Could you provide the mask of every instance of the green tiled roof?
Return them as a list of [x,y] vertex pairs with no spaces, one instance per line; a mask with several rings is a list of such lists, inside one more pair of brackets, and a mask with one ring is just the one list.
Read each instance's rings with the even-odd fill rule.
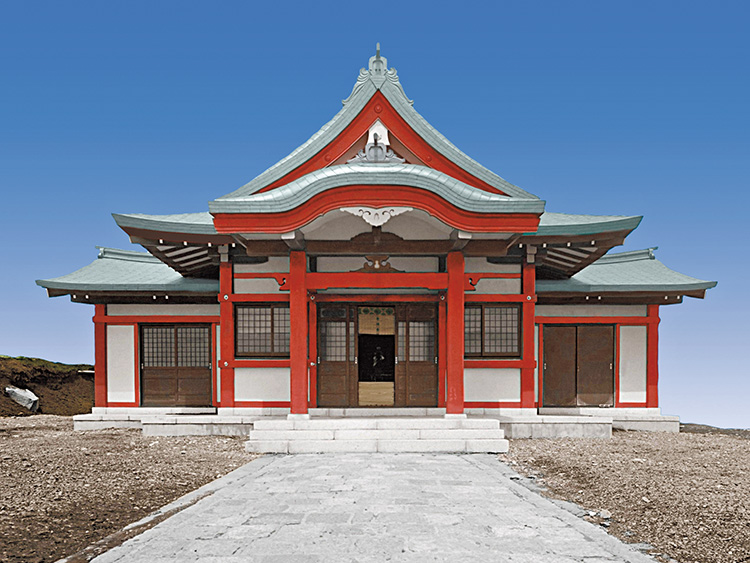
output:
[[136,228],[169,232],[197,234],[208,234],[213,235],[217,233],[214,227],[212,215],[208,212],[189,213],[166,215],[124,214],[111,214],[120,228]]
[[654,255],[655,247],[650,249],[606,255],[568,279],[562,280],[538,280],[536,286],[538,293],[563,292],[584,292],[588,293],[607,292],[684,292],[705,290],[716,286],[717,282],[693,278],[670,269],[657,260]]
[[631,231],[637,227],[642,219],[642,216],[608,216],[553,213],[546,212],[541,215],[538,231],[533,235],[585,235],[626,230]]
[[246,212],[267,213],[283,212],[295,208],[317,194],[336,187],[366,184],[407,186],[419,188],[436,194],[458,207],[467,211],[491,213],[507,213],[518,212],[541,213],[544,208],[544,202],[536,198],[528,197],[524,199],[495,194],[470,186],[434,169],[410,164],[344,164],[317,170],[285,185],[266,192],[223,198],[209,203],[211,212],[226,213]]
[[146,253],[98,247],[99,251],[98,259],[86,266],[65,276],[49,279],[35,281],[39,285],[50,290],[77,291],[157,291],[211,293],[218,293],[219,287],[218,280],[191,278],[185,278],[158,259]]
[[369,68],[361,70],[357,81],[351,94],[343,103],[344,107],[327,123],[306,142],[286,157],[237,190],[216,200],[246,197],[269,185],[295,169],[320,151],[338,136],[360,112],[376,92],[380,91],[407,123],[411,127],[432,147],[448,159],[471,174],[512,197],[535,200],[535,196],[508,182],[463,153],[426,121],[412,106],[413,102],[407,98],[399,80],[395,68],[387,69],[387,60],[377,55],[370,59]]

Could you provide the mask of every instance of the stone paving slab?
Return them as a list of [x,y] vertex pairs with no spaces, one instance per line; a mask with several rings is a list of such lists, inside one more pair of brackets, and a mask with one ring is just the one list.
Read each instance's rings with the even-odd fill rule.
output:
[[252,462],[186,497],[175,503],[187,507],[138,536],[94,559],[94,563],[169,562],[357,562],[490,562],[537,563],[608,562],[653,563],[653,559],[634,550],[608,534],[510,479],[516,474],[491,454],[353,454],[266,456]]

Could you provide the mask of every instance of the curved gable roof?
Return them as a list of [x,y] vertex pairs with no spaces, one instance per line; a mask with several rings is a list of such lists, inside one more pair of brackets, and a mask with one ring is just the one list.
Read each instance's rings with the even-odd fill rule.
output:
[[378,49],[378,54],[370,59],[368,69],[362,69],[351,94],[343,103],[343,108],[327,123],[306,142],[286,157],[269,168],[247,184],[209,204],[213,213],[213,204],[223,200],[247,197],[260,191],[288,175],[321,151],[338,137],[352,122],[379,91],[409,127],[436,151],[459,168],[510,197],[524,199],[538,199],[536,196],[506,181],[471,158],[461,151],[426,121],[412,106],[413,102],[407,98],[398,77],[396,70],[387,68],[387,59],[380,56]]

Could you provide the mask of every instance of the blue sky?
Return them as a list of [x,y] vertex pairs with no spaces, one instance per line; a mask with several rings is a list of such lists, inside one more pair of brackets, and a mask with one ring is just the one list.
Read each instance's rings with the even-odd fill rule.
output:
[[33,280],[66,274],[96,259],[95,245],[135,249],[113,222],[111,212],[174,213],[207,210],[207,201],[236,189],[302,143],[338,111],[378,41],[418,111],[462,150],[508,180],[547,200],[547,210],[574,213],[644,215],[642,225],[630,236],[623,250],[660,246],[657,257],[675,270],[720,283],[705,299],[661,308],[661,402],[664,412],[678,414],[688,421],[748,428],[748,304],[746,284],[750,161],[750,40],[747,31],[750,7],[746,2],[522,2],[402,3],[98,2],[6,2],[0,5],[0,232],[5,243],[0,279],[0,354],[37,356],[64,362],[93,361],[92,307],[48,298]]

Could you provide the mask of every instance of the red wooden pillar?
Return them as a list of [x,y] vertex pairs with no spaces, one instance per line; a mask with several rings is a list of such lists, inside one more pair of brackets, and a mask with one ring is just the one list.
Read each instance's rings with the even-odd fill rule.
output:
[[95,364],[94,368],[95,376],[95,407],[107,407],[106,354],[106,325],[104,318],[106,315],[106,305],[102,304],[95,304],[94,326],[95,336]]
[[308,411],[308,372],[307,368],[308,350],[307,344],[308,326],[308,307],[306,283],[306,275],[307,267],[305,251],[290,251],[290,363],[291,415],[306,415]]
[[446,366],[446,414],[464,414],[464,279],[465,263],[463,254],[458,251],[448,253],[447,258],[448,287],[447,292],[447,324],[446,329],[447,343]]
[[222,254],[222,260],[227,260],[220,263],[220,290],[219,294],[220,308],[220,321],[221,325],[220,336],[221,357],[220,366],[221,396],[220,407],[234,407],[235,398],[234,373],[234,368],[230,366],[230,362],[235,358],[234,341],[235,328],[234,323],[234,305],[231,299],[233,291],[233,269],[228,254]]
[[309,403],[311,408],[317,407],[317,306],[312,295],[309,304],[308,315],[309,325],[308,329],[309,347],[309,355],[308,359],[310,368],[309,373],[310,398]]
[[438,342],[438,407],[446,407],[446,353],[448,348],[447,329],[447,317],[446,304],[445,300],[446,296],[443,294],[438,304],[438,333],[439,337]]
[[521,367],[521,396],[520,407],[525,408],[531,408],[535,407],[534,384],[534,370],[535,352],[534,338],[535,326],[535,304],[536,300],[535,285],[535,264],[524,262],[522,269],[522,291],[524,298],[522,309],[522,359],[529,367]]
[[658,331],[660,319],[658,305],[648,305],[648,314],[649,322],[647,326],[647,388],[646,407],[658,407]]

